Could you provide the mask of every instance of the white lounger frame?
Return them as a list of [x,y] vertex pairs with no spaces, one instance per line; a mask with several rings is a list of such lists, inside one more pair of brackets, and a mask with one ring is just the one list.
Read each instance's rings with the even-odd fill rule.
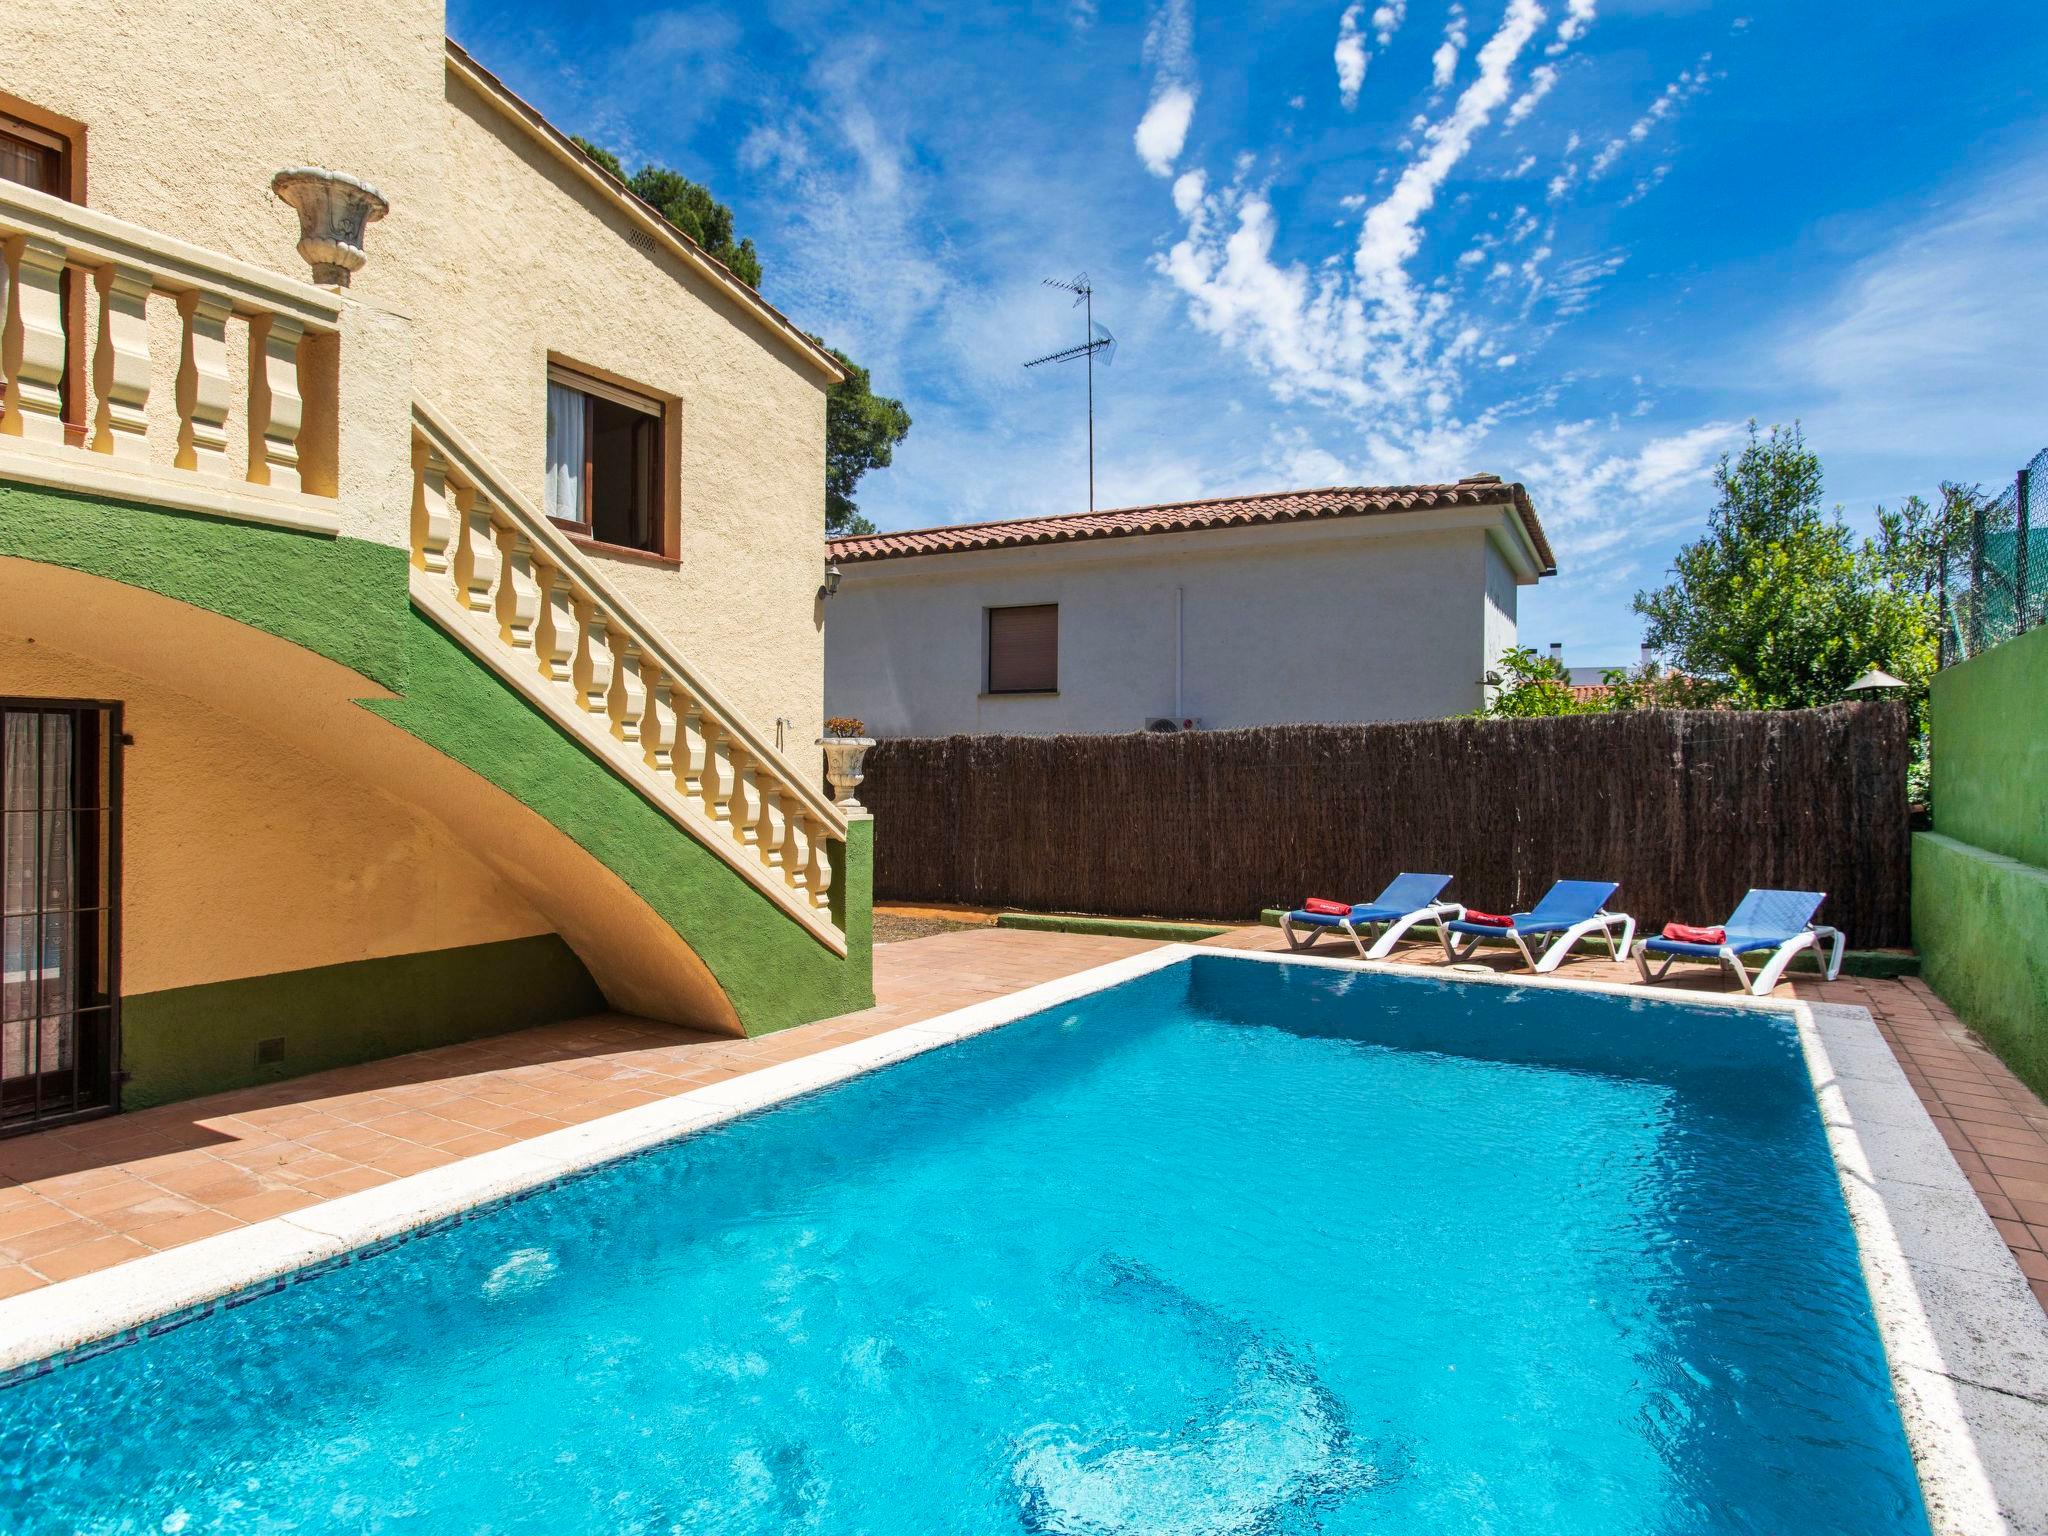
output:
[[[1411,928],[1419,924],[1435,923],[1442,937],[1444,923],[1462,918],[1466,909],[1458,903],[1434,903],[1384,923],[1384,930],[1369,947],[1358,927],[1369,929],[1383,925],[1367,922],[1356,926],[1348,915],[1333,925],[1308,925],[1311,936],[1299,949],[1304,952],[1323,932],[1340,931],[1354,944],[1361,959],[1372,960],[1384,959]],[[1293,913],[1283,914],[1280,926],[1291,949],[1296,948],[1292,921]]]
[[[1745,966],[1739,953],[1724,943],[1713,956],[1657,952],[1658,967],[1652,972],[1647,938],[1634,946],[1634,956],[1644,983],[1662,979],[1676,962],[1688,962],[1726,966],[1738,987],[1757,997],[1767,996],[1774,989],[1792,960],[1801,953],[1812,949],[1828,982],[1838,977],[1846,940],[1840,929],[1816,924],[1782,943],[1774,949],[1761,969],[1752,976]],[[1820,951],[1824,941],[1829,946],[1824,957]]]
[[[1447,927],[1440,930],[1447,958],[1458,961],[1469,958],[1486,938],[1505,937],[1511,940],[1534,973],[1546,973],[1556,970],[1579,940],[1597,932],[1605,939],[1613,958],[1620,961],[1634,942],[1635,924],[1633,917],[1625,913],[1612,913],[1604,909],[1556,934],[1539,957],[1531,952],[1523,934],[1511,927],[1502,935],[1454,935]],[[1613,930],[1618,923],[1622,931],[1618,943]]]

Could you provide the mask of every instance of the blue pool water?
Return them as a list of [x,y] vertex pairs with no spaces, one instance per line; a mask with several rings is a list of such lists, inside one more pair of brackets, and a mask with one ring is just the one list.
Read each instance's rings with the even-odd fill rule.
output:
[[1340,972],[1219,957],[1197,959],[581,1178],[257,1300],[0,1391],[0,1527],[10,1532],[917,1533],[1059,1533],[1063,1536],[1292,1536],[1296,1533],[1925,1532],[1927,1528],[1834,1174],[1792,1028],[1773,1017],[1587,995]]

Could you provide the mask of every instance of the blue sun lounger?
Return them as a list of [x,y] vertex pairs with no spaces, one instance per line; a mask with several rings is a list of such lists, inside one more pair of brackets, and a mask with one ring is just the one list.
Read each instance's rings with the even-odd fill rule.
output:
[[[1354,905],[1348,914],[1320,914],[1297,909],[1282,917],[1281,928],[1291,949],[1308,949],[1324,931],[1338,930],[1351,939],[1362,959],[1383,959],[1410,928],[1419,923],[1443,923],[1464,913],[1460,905],[1439,900],[1442,890],[1451,882],[1452,876],[1403,872],[1395,877],[1372,902]],[[1384,928],[1369,949],[1359,928]]]
[[[1444,924],[1442,932],[1447,958],[1458,960],[1469,958],[1484,939],[1510,939],[1534,972],[1555,971],[1579,940],[1597,931],[1605,938],[1615,959],[1627,954],[1636,929],[1632,916],[1606,911],[1605,903],[1619,886],[1617,882],[1560,880],[1554,884],[1530,912],[1513,914],[1508,924],[1481,923],[1462,919]],[[1527,940],[1554,936],[1539,956],[1532,951]],[[1617,943],[1615,927],[1622,929]]]
[[[1719,964],[1727,968],[1739,986],[1757,996],[1765,996],[1775,987],[1791,960],[1811,949],[1827,980],[1837,978],[1846,941],[1839,929],[1811,923],[1826,894],[1821,892],[1751,889],[1726,921],[1724,941],[1717,945],[1656,937],[1646,938],[1635,946],[1635,960],[1645,983],[1662,978],[1676,961],[1687,960]],[[1769,956],[1752,978],[1741,956],[1769,951]],[[1662,962],[1653,974],[1650,963],[1652,955]],[[1825,956],[1820,953],[1823,942],[1830,946]]]

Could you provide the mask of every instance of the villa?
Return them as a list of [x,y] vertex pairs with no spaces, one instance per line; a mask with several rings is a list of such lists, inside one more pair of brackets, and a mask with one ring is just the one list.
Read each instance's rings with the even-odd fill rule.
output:
[[1486,671],[1516,640],[1517,591],[1557,572],[1555,558],[1524,486],[1479,473],[1452,484],[1314,489],[838,538],[829,547],[840,581],[827,613],[826,706],[884,736],[1085,733],[1428,718],[1470,712],[1485,703]]
[[[0,234],[9,325],[0,434],[0,708],[4,708],[7,1018],[0,1109],[9,1130],[126,1109],[611,1008],[731,1034],[770,1032],[867,1002],[867,831],[820,788],[823,413],[838,364],[776,310],[631,196],[441,33],[439,3],[388,3],[319,29],[292,6],[227,7],[194,0],[110,29],[89,7],[58,3],[11,24],[0,118]],[[293,61],[277,70],[222,66],[258,57]]]
[[[2048,624],[2026,548],[2048,538],[2018,479],[2005,605],[1982,527],[1938,576],[1944,630],[1924,711],[1936,786],[1929,830],[1910,801],[1920,714],[1901,698],[1475,719],[1525,589],[1558,566],[1525,486],[1484,474],[823,539],[835,355],[630,191],[451,39],[440,0],[365,0],[329,14],[283,0],[44,1],[9,19],[0,105],[0,1529],[14,1536],[120,1531],[976,1536],[1767,1533],[2028,1536],[2048,1524]],[[1546,58],[1592,16],[1574,4]]]

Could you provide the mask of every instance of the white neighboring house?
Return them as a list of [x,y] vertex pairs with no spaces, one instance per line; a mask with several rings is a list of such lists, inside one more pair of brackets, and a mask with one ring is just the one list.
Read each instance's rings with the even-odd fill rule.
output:
[[1306,490],[835,539],[828,546],[841,581],[826,607],[826,711],[861,718],[876,736],[1078,733],[1435,718],[1476,710],[1484,700],[1483,674],[1516,639],[1517,590],[1555,572],[1555,560],[1523,485],[1475,474],[1454,484]]

